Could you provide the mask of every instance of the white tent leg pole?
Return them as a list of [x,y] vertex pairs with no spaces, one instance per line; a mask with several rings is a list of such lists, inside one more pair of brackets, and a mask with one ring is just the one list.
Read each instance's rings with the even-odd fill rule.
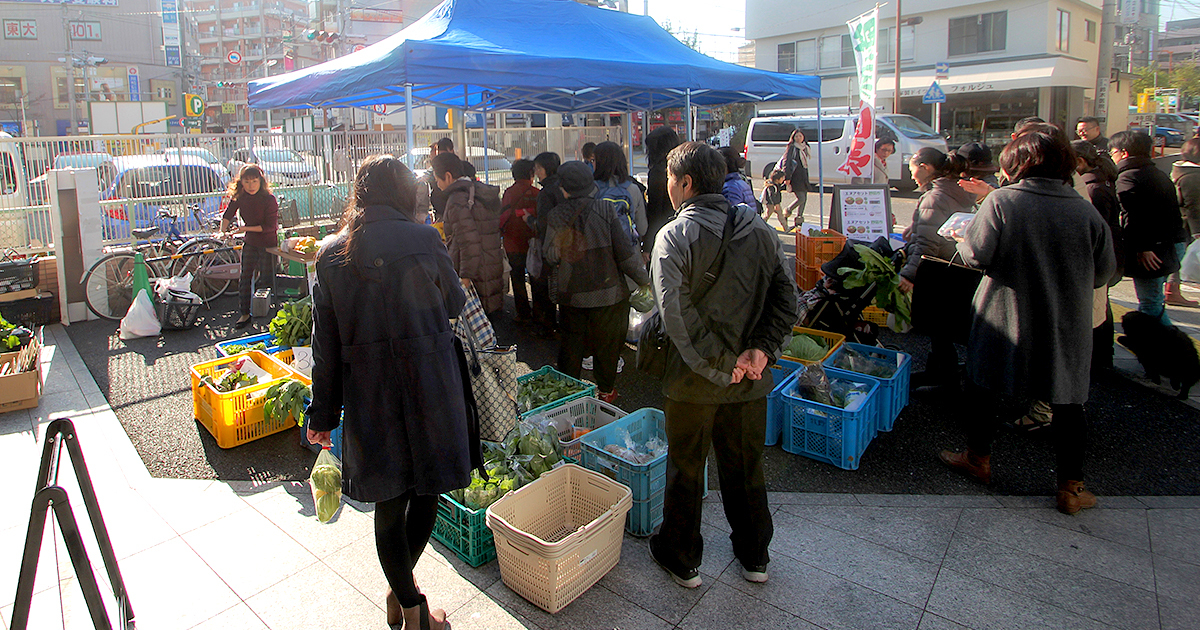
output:
[[687,88],[685,94],[685,112],[684,112],[686,123],[686,141],[694,141],[692,114],[691,92],[690,88]]
[[411,171],[415,169],[414,144],[415,140],[413,124],[412,89],[412,84],[405,84],[405,104],[406,126],[406,147],[405,162]]
[[[817,152],[818,172],[818,197],[819,227],[825,228],[825,223],[823,203],[823,193],[824,189],[823,180],[823,153],[822,149],[823,135],[823,124],[821,100],[820,96],[817,97],[817,116],[818,128],[817,132],[818,146]],[[807,190],[803,192],[807,195]]]
[[488,160],[488,140],[487,133],[488,129],[487,122],[487,108],[486,95],[485,93],[482,103],[483,135],[483,162],[485,174],[484,181],[486,183],[490,183],[490,178]]
[[633,164],[633,111],[626,112],[626,130],[627,152],[628,169],[631,177],[634,171]]

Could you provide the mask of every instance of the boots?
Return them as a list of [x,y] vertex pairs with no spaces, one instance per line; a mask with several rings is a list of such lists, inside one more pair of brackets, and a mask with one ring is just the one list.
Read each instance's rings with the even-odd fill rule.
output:
[[403,609],[404,630],[450,630],[450,624],[446,619],[446,613],[440,609],[430,611],[427,600],[422,594],[422,602],[417,606]]
[[1062,513],[1070,515],[1077,513],[1082,509],[1088,509],[1096,506],[1097,502],[1096,496],[1086,489],[1081,481],[1070,480],[1060,483],[1057,495],[1057,508]]
[[974,478],[985,484],[990,484],[990,456],[976,456],[969,449],[963,452],[941,451],[939,457],[942,462],[961,473]]
[[1168,305],[1192,307],[1196,307],[1200,305],[1197,301],[1187,299],[1182,293],[1179,280],[1166,283],[1165,288],[1165,301]]
[[386,594],[386,621],[389,626],[397,626],[403,622],[403,609],[398,599],[390,587]]

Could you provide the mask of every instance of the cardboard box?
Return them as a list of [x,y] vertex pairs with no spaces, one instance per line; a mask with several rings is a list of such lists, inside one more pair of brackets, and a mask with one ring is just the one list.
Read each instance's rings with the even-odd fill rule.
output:
[[[17,410],[34,408],[38,407],[42,385],[40,356],[41,350],[40,341],[36,335],[31,343],[37,346],[38,359],[35,363],[35,367],[31,370],[14,374],[10,374],[0,377],[0,413]],[[8,364],[15,364],[20,353],[16,352],[0,354],[0,366]]]

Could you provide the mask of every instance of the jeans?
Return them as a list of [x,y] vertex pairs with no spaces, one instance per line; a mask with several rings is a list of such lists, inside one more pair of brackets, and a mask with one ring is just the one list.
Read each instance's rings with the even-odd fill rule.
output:
[[433,530],[437,512],[437,496],[418,495],[410,491],[400,496],[375,504],[375,535],[378,556],[387,581],[403,607],[410,608],[421,604],[421,596],[414,583],[412,571],[424,549]]
[[1138,310],[1153,317],[1158,317],[1164,325],[1170,326],[1171,322],[1165,308],[1164,282],[1167,276],[1160,276],[1155,278],[1133,278],[1135,292],[1138,299]]
[[764,566],[769,563],[768,547],[773,535],[773,523],[768,505],[763,466],[767,400],[762,398],[744,402],[715,405],[679,402],[667,398],[664,404],[668,445],[668,460],[663,523],[658,533],[651,540],[655,556],[674,572],[697,568],[702,564],[703,540],[701,535],[702,479],[710,446],[715,452],[724,511],[732,530],[730,537],[735,555],[745,567]]
[[[1192,239],[1191,240],[1190,234],[1187,242],[1179,243],[1176,244],[1176,249],[1177,257],[1181,264],[1185,259],[1187,248]],[[1181,282],[1181,271],[1177,270],[1169,276],[1168,282],[1171,283],[1177,284]]]
[[[1057,480],[1061,483],[1071,480],[1082,481],[1087,442],[1087,424],[1082,404],[1050,404],[1053,420],[1050,426],[1050,435],[1055,451]],[[1001,423],[1008,420],[1000,410],[1002,406],[1000,397],[988,390],[972,384],[964,400],[979,412],[967,427],[967,444],[972,453],[979,456],[991,455],[991,447]]]
[[511,269],[510,274],[516,314],[526,319],[533,317],[526,285],[526,252],[517,253],[509,252],[507,256]]

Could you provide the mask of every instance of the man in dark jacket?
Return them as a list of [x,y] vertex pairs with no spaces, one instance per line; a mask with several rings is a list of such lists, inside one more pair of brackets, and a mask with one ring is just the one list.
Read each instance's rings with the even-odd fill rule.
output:
[[[705,143],[689,142],[676,147],[668,156],[668,194],[679,213],[657,235],[651,259],[652,284],[665,331],[672,343],[663,382],[664,404],[669,451],[663,526],[650,541],[650,554],[682,587],[699,587],[703,544],[700,529],[702,481],[708,450],[715,447],[725,512],[732,529],[731,539],[745,579],[754,582],[767,581],[768,547],[773,534],[762,463],[766,425],[766,397],[774,385],[767,365],[777,360],[797,318],[796,288],[777,235],[751,208],[730,205],[721,193],[726,168],[721,154]],[[731,213],[730,234],[722,264],[713,269]],[[692,298],[710,270],[715,277],[698,303]]]
[[1157,167],[1151,159],[1152,139],[1146,133],[1122,131],[1111,137],[1109,142],[1110,152],[1119,172],[1115,189],[1121,206],[1121,219],[1123,230],[1126,275],[1132,278],[1139,303],[1138,310],[1160,319],[1165,325],[1171,325],[1165,309],[1164,282],[1169,275],[1178,269],[1187,237],[1182,222],[1176,190],[1169,176]]
[[630,240],[614,203],[594,196],[597,190],[591,168],[582,161],[572,161],[562,165],[558,172],[560,185],[564,199],[547,217],[544,263],[550,274],[551,297],[561,309],[562,336],[558,361],[560,371],[575,378],[580,378],[582,361],[586,353],[594,355],[594,372],[601,401],[612,403],[617,396],[615,382],[620,354],[628,328],[630,290],[626,282],[627,276],[640,286],[647,286],[649,282],[640,251]]
[[[561,162],[559,156],[552,152],[543,152],[534,157],[534,174],[541,186],[536,203],[535,228],[538,248],[545,242],[546,226],[546,219],[555,206],[563,200],[557,173]],[[533,317],[541,332],[548,334],[553,332],[557,324],[557,306],[550,300],[547,276],[544,270],[539,277],[530,272],[530,279]]]

